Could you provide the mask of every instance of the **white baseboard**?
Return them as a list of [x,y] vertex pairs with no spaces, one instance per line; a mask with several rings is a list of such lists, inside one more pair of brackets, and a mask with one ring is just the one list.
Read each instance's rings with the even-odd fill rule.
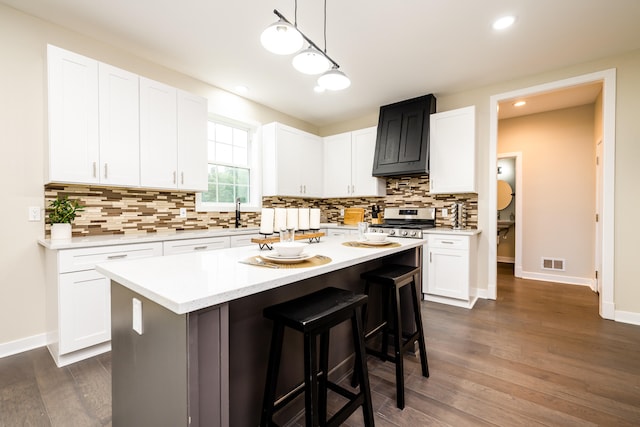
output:
[[544,281],[576,285],[587,286],[593,289],[594,285],[594,280],[590,278],[579,277],[558,275],[553,274],[541,273],[527,272],[523,271],[521,277],[525,279]]
[[9,356],[44,346],[46,345],[46,333],[36,335],[5,343],[0,343],[0,358]]
[[636,325],[640,325],[640,313],[623,311],[615,311],[615,321],[625,323]]

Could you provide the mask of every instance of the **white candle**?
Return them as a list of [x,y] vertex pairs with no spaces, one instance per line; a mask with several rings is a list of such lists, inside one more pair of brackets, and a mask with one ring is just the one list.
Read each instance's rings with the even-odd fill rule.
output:
[[310,229],[315,230],[316,230],[320,229],[320,209],[318,208],[311,208],[310,210],[309,217],[310,217],[309,221]]
[[261,212],[260,233],[265,235],[269,234],[273,234],[274,222],[274,208],[262,208]]
[[286,229],[287,225],[287,212],[285,208],[275,208],[275,229],[279,231],[279,230]]
[[300,230],[309,230],[310,226],[310,213],[309,208],[299,208],[299,210],[298,225]]
[[287,217],[286,224],[287,228],[291,229],[292,228],[296,230],[298,229],[298,209],[296,208],[287,208]]

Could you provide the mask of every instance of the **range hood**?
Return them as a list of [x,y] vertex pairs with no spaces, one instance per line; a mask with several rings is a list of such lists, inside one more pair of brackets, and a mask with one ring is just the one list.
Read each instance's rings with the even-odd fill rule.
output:
[[380,109],[374,161],[372,175],[381,177],[398,176],[423,175],[429,172],[429,115],[436,112],[436,97],[432,94],[419,97],[383,106]]

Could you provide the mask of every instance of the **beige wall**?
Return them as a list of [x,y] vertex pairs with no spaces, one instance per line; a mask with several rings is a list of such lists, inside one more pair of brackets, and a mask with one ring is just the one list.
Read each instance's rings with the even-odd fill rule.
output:
[[[595,200],[595,150],[593,142],[594,124],[594,104],[519,117],[500,121],[498,129],[498,153],[522,152],[522,193],[516,196],[521,198],[523,208],[522,217],[522,270],[525,277],[532,274],[556,276],[558,281],[565,280],[587,284],[594,276]],[[543,258],[565,259],[565,271],[549,271],[541,268],[541,259]]]
[[[146,61],[109,46],[0,5],[0,125],[0,177],[4,185],[0,232],[0,345],[44,333],[44,277],[42,253],[36,242],[43,234],[44,222],[27,222],[27,206],[43,206],[43,155],[46,138],[45,71],[45,46],[50,43],[207,97],[211,111],[217,114],[261,123],[276,120],[308,131],[325,135],[377,124],[377,107],[357,121],[340,123],[318,129],[313,126]],[[640,270],[636,257],[640,231],[634,218],[640,207],[636,183],[640,181],[640,169],[636,166],[640,155],[640,127],[637,98],[640,93],[640,50],[630,53],[503,83],[457,93],[438,93],[438,112],[474,104],[477,114],[479,187],[478,202],[480,229],[488,227],[487,203],[489,147],[489,97],[503,92],[610,68],[617,67],[616,170],[615,300],[617,309],[640,313],[640,286],[636,285]],[[481,288],[487,288],[487,271],[488,244],[486,236],[481,235],[481,246],[479,252],[479,279]]]

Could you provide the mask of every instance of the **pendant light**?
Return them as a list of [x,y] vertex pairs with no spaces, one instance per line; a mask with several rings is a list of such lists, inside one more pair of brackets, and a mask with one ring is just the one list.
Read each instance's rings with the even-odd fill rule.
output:
[[[324,50],[322,50],[297,27],[297,0],[295,4],[296,21],[293,26],[281,13],[274,9],[273,13],[278,17],[279,21],[267,28],[261,35],[261,42],[266,49],[274,53],[284,55],[299,51],[292,61],[294,68],[302,73],[310,75],[323,74],[317,79],[318,86],[314,89],[318,92],[325,89],[334,91],[345,89],[351,85],[350,79],[339,68],[340,66],[326,53],[326,18],[327,2],[324,0]],[[310,46],[300,52],[304,40]]]
[[283,55],[289,55],[301,49],[303,45],[303,39],[301,34],[294,26],[282,19],[271,25],[264,30],[260,39],[263,47],[274,54]]
[[333,90],[331,91],[341,90],[345,89],[351,85],[350,79],[341,71],[334,66],[332,69],[326,72],[321,76],[319,77],[317,82],[319,86],[327,90]]
[[292,63],[295,69],[302,73],[310,75],[315,75],[320,74],[326,71],[330,68],[331,64],[322,53],[322,52],[310,45],[308,48],[301,51],[294,57]]

